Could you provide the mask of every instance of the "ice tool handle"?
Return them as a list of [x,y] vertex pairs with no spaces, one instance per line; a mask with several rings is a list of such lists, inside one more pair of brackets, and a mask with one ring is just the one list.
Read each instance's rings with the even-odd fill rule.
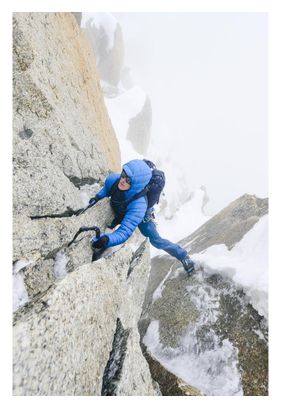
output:
[[82,208],[78,210],[73,214],[77,216],[78,216],[82,214],[94,205],[96,203],[90,203],[92,204],[88,204],[85,208]]
[[72,240],[72,241],[69,242],[67,246],[69,247],[73,242],[74,244],[75,239],[77,238],[80,233],[94,230],[96,233],[96,238],[99,238],[100,236],[100,230],[97,226],[89,227],[83,226],[85,227],[80,227],[80,228],[77,232]]

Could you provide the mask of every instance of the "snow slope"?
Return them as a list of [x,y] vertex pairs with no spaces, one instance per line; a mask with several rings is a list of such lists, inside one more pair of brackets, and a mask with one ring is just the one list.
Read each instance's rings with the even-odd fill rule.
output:
[[264,215],[243,238],[239,243],[237,243],[230,252],[225,245],[215,245],[198,254],[194,254],[193,258],[198,264],[202,266],[207,273],[219,272],[224,275],[231,277],[237,284],[243,288],[249,299],[256,310],[264,317],[268,319],[268,215]]

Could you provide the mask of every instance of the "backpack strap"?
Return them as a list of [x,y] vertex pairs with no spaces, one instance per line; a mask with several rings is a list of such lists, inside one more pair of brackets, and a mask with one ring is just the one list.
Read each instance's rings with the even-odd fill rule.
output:
[[125,201],[127,206],[133,201],[143,196],[146,196],[148,191],[148,187],[146,186],[143,190],[138,193],[137,193],[132,197],[129,199]]

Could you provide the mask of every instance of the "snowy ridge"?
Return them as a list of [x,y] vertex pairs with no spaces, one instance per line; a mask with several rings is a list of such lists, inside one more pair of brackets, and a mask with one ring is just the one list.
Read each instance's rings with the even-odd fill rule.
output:
[[268,318],[268,239],[268,216],[264,215],[254,226],[230,252],[225,245],[216,245],[211,247],[199,254],[194,254],[192,257],[198,264],[202,266],[205,272],[210,274],[218,272],[232,278],[234,282],[243,287],[253,306],[263,317]]

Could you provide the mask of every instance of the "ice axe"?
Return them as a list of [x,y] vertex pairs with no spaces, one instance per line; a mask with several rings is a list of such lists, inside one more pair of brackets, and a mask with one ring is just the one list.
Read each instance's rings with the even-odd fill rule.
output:
[[79,216],[80,215],[86,211],[95,204],[93,203],[89,204],[85,207],[77,210],[76,210],[74,214],[75,216]]
[[33,219],[54,218],[58,218],[69,217],[73,215],[78,216],[80,215],[93,206],[97,201],[96,201],[88,204],[86,207],[78,209],[79,210],[73,210],[69,207],[67,207],[67,210],[62,213],[56,214],[51,214],[32,216],[29,218]]
[[88,205],[86,207],[79,209],[74,212],[74,215],[78,216],[79,215],[80,215],[93,206],[101,199],[99,197],[95,196],[96,197],[91,198]]
[[[67,246],[69,247],[73,244],[80,233],[94,230],[96,233],[96,238],[99,239],[100,237],[100,229],[96,226],[90,227],[82,226],[84,227],[80,227],[76,234],[74,235],[73,239],[69,242]],[[97,249],[92,247],[93,253],[92,258],[92,262],[98,260],[103,252],[104,252],[105,248]]]

